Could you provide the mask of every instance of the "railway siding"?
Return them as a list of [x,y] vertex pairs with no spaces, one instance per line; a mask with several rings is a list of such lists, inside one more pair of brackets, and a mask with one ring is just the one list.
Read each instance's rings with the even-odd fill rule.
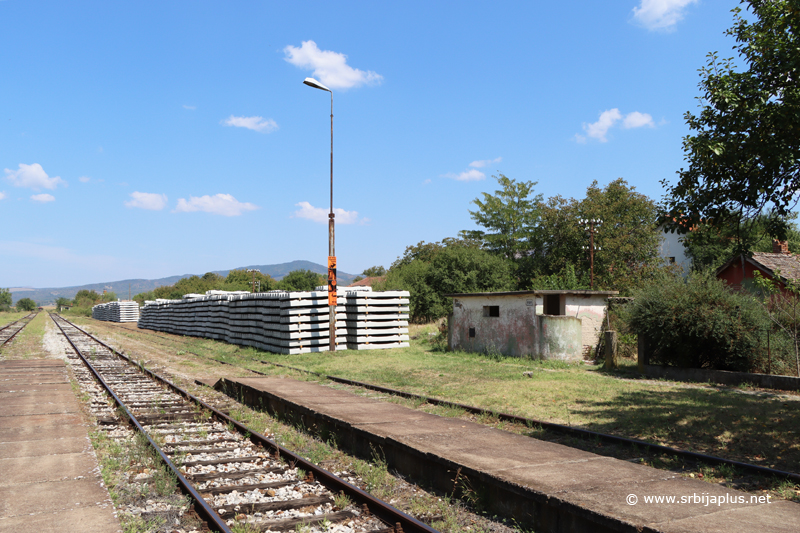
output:
[[489,511],[513,518],[537,531],[559,532],[576,531],[769,531],[784,532],[795,531],[800,519],[800,505],[786,501],[752,505],[748,503],[710,506],[703,502],[678,506],[643,502],[633,506],[625,499],[630,495],[703,495],[717,497],[727,495],[750,502],[750,494],[644,466],[510,433],[462,420],[444,418],[308,382],[267,377],[226,379],[218,381],[214,387],[248,404],[303,424],[321,434],[335,435],[340,446],[362,456],[369,456],[378,448],[392,468],[413,479],[449,494],[460,492]]
[[[128,359],[61,318],[53,317],[73,347],[120,407],[117,412],[124,412],[175,474],[185,493],[195,501],[195,509],[213,530],[230,531],[230,527],[246,524],[258,530],[283,531],[300,526],[315,531],[335,531],[343,533],[436,533],[433,529],[295,455],[259,434],[251,432],[245,427],[143,368],[135,368]],[[343,492],[349,496],[349,500],[336,496]]]

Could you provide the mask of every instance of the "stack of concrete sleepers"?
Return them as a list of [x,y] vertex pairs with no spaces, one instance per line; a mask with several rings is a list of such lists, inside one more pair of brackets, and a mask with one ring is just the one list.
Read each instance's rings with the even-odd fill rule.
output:
[[[138,327],[179,334],[213,338],[235,344],[250,346],[275,353],[292,354],[325,351],[329,350],[329,309],[326,291],[299,292],[272,291],[264,293],[212,294],[204,296],[195,295],[181,300],[161,300],[145,303]],[[370,293],[370,297],[344,289],[338,298],[336,312],[336,349],[374,349],[407,346],[408,293]]]
[[[330,316],[326,292],[318,291],[306,292],[271,291],[264,293],[256,293],[233,297],[229,305],[231,331],[235,332],[238,343],[277,353],[291,354],[326,351],[329,349],[329,324]],[[336,314],[336,344],[338,349],[345,349],[344,309],[337,305]]]
[[135,322],[139,320],[139,306],[137,302],[131,301],[118,301],[95,305],[92,309],[92,317],[98,320],[120,322]]
[[409,310],[409,291],[348,291],[345,287],[343,296],[339,296],[339,306],[344,305],[346,318],[345,324],[348,349],[360,350],[381,349],[409,346],[408,326]]

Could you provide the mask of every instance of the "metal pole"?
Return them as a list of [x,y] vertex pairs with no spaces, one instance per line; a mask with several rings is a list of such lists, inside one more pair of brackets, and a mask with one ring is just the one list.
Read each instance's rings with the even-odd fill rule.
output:
[[330,116],[331,122],[331,142],[330,165],[330,202],[329,225],[329,246],[328,269],[328,292],[329,314],[329,351],[336,351],[336,316],[337,294],[335,243],[335,214],[333,208],[333,99],[331,90],[331,112]]
[[594,256],[594,221],[593,219],[589,221],[590,241],[590,289],[593,290],[594,272],[593,260]]

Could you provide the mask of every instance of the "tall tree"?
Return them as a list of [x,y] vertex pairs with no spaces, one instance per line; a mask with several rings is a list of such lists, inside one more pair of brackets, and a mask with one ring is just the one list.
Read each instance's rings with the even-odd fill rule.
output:
[[621,177],[601,189],[596,180],[587,189],[585,198],[581,200],[553,197],[541,205],[541,243],[533,255],[535,274],[530,283],[533,288],[586,288],[589,276],[589,236],[579,222],[582,219],[598,219],[602,222],[595,228],[594,283],[595,289],[612,289],[627,293],[664,265],[658,253],[661,236],[656,227],[658,212],[655,202],[638,192]]
[[[783,222],[797,201],[797,191],[800,187],[800,51],[800,3],[796,0],[741,0],[752,16],[743,17],[741,8],[734,9],[734,25],[725,32],[736,40],[734,47],[743,70],[737,72],[735,58],[720,59],[716,52],[709,54],[707,66],[701,69],[700,114],[685,113],[686,123],[695,133],[684,138],[683,146],[689,168],[680,170],[678,183],[671,187],[665,180],[667,221],[670,229],[683,233],[702,222],[735,227],[740,234],[748,233],[755,217],[769,210],[775,217],[764,229],[772,236],[785,238],[787,227]],[[751,243],[739,237],[737,247],[746,250]]]
[[477,207],[477,211],[469,211],[471,218],[485,230],[462,231],[462,236],[483,241],[485,249],[511,260],[516,260],[526,255],[534,244],[536,230],[539,223],[540,214],[539,205],[542,201],[542,195],[534,195],[533,191],[538,182],[524,181],[518,182],[501,174],[495,177],[501,187],[493,194],[483,193],[483,200],[476,198],[473,202]]

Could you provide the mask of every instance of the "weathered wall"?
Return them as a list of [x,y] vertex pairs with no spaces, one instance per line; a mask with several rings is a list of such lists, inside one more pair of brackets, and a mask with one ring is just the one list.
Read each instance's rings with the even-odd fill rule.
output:
[[581,320],[572,316],[538,315],[540,327],[540,358],[551,360],[581,360],[583,352],[581,337],[582,329]]
[[583,349],[585,351],[593,351],[599,342],[606,316],[607,296],[573,295],[567,295],[566,308],[566,315],[578,318],[582,321],[581,333]]
[[[496,352],[511,356],[538,356],[540,352],[538,319],[535,312],[535,299],[516,296],[474,296],[474,297],[454,299],[454,309],[449,322],[449,344],[452,349],[460,349],[472,352]],[[484,317],[484,306],[500,306],[500,317]],[[471,339],[469,335],[469,328],[474,328],[476,334]]]
[[[566,295],[565,307],[565,315],[555,317],[574,319],[557,326],[559,334],[542,345],[543,300],[541,296],[525,295],[477,295],[454,299],[454,311],[450,318],[449,342],[450,348],[476,352],[496,352],[512,356],[551,357],[544,354],[549,350],[561,354],[557,358],[578,358],[587,353],[592,354],[599,341],[606,315],[607,295]],[[499,317],[484,317],[484,306],[500,306]],[[469,337],[469,328],[475,328],[475,337]]]

